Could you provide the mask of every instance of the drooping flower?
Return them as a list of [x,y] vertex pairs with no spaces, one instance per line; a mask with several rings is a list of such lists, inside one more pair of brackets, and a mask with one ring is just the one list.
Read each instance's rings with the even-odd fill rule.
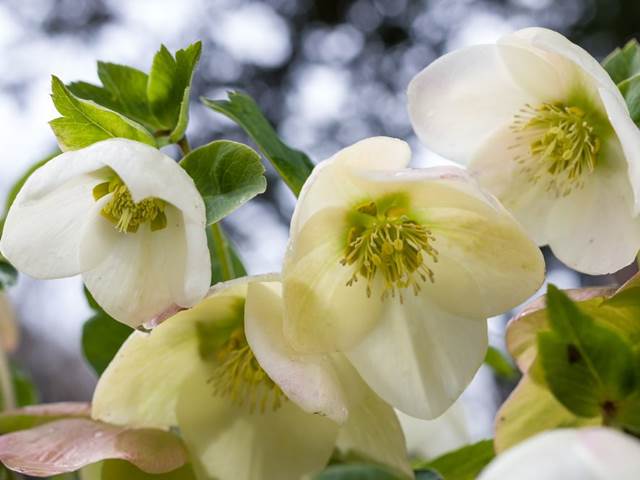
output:
[[149,333],[135,332],[125,343],[99,381],[93,400],[93,418],[111,423],[135,427],[178,428],[189,450],[199,480],[297,480],[324,468],[335,448],[387,466],[401,478],[412,478],[400,426],[392,408],[374,394],[342,355],[305,355],[294,351],[285,341],[282,331],[283,312],[280,282],[271,277],[244,278],[217,285],[202,302],[167,319]]
[[190,176],[173,160],[156,149],[140,143],[123,139],[113,139],[96,143],[88,147],[59,155],[34,172],[19,192],[7,215],[0,246],[3,255],[21,271],[37,278],[58,278],[81,274],[85,284],[98,303],[114,318],[135,327],[151,319],[171,305],[191,306],[205,295],[210,285],[210,262],[205,231],[205,206]]
[[500,455],[488,465],[477,480],[536,480],[540,479],[551,480],[581,480],[585,479],[596,480],[636,480],[640,472],[640,441],[612,428],[594,428],[553,430],[541,433],[515,446]]
[[489,195],[484,193],[462,168],[406,169],[411,153],[405,142],[385,136],[364,140],[342,150],[316,168],[304,186],[292,218],[290,240],[283,270],[283,289],[285,308],[285,335],[298,352],[344,352],[367,383],[389,403],[408,414],[423,418],[435,418],[449,407],[469,383],[482,362],[487,348],[486,318],[504,312],[531,296],[544,279],[544,262],[539,251],[512,217]]
[[479,45],[455,51],[435,61],[413,79],[408,90],[409,111],[416,133],[427,146],[447,158],[466,164],[482,185],[495,195],[513,213],[539,245],[549,245],[558,258],[574,269],[591,274],[614,272],[632,262],[640,247],[640,132],[631,118],[621,93],[603,68],[585,51],[556,32],[539,28],[528,28],[503,37],[494,45]]

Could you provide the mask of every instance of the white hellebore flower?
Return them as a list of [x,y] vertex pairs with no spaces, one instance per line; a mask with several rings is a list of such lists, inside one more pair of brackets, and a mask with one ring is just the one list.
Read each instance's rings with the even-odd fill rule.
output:
[[199,480],[295,480],[322,470],[336,448],[344,455],[348,452],[386,466],[401,478],[412,478],[401,428],[392,408],[373,393],[343,356],[306,355],[293,351],[283,337],[283,311],[280,282],[273,276],[247,277],[216,285],[202,302],[167,319],[149,333],[134,332],[122,347],[99,381],[92,403],[92,415],[96,419],[119,425],[162,428],[178,427],[190,453]]
[[58,278],[81,274],[85,285],[99,304],[114,318],[133,327],[139,326],[172,305],[191,306],[205,295],[210,285],[210,259],[206,241],[204,203],[191,178],[176,162],[156,149],[138,142],[122,139],[110,139],[79,150],[66,152],[52,159],[33,173],[22,187],[8,213],[0,246],[0,251],[19,270],[36,278]]
[[616,271],[632,262],[640,246],[640,131],[633,122],[621,93],[601,65],[586,52],[556,32],[539,28],[528,28],[503,37],[494,45],[479,45],[455,51],[436,60],[413,79],[408,90],[409,111],[415,131],[426,145],[442,156],[467,165],[482,185],[495,195],[515,216],[539,245],[549,245],[557,257],[572,268],[590,274],[602,274]]
[[598,427],[581,429],[566,429],[547,431],[530,438],[501,454],[488,465],[477,480],[637,480],[640,476],[640,441],[630,436],[613,429]]
[[342,150],[315,168],[302,190],[292,219],[289,245],[283,269],[283,288],[285,307],[285,335],[298,352],[344,352],[367,383],[388,403],[413,416],[432,419],[446,410],[469,383],[484,359],[487,346],[486,318],[503,312],[526,300],[544,280],[544,263],[540,252],[516,222],[490,195],[484,194],[464,170],[457,168],[406,169],[411,153],[405,141],[384,137],[366,139]]

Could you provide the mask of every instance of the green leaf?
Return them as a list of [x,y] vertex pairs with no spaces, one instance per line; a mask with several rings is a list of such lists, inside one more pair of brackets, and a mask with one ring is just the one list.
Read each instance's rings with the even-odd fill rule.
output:
[[160,128],[156,119],[151,113],[149,104],[147,100],[147,94],[148,74],[128,66],[104,62],[98,62],[98,74],[103,86],[98,86],[85,82],[74,82],[67,86],[71,93],[80,98],[93,101],[98,104],[132,119],[153,131]]
[[15,284],[17,280],[18,271],[5,259],[0,254],[0,291],[1,291]]
[[144,472],[125,460],[107,460],[102,462],[101,475],[94,480],[174,480],[196,480],[195,474],[190,464],[186,464],[180,468],[164,474],[152,474]]
[[207,144],[188,153],[180,163],[194,181],[205,203],[206,208],[207,224],[214,224],[257,195],[263,193],[266,189],[266,180],[264,176],[264,168],[257,153],[245,145],[230,141],[220,140]]
[[201,54],[201,42],[197,42],[184,49],[178,50],[174,58],[163,44],[154,58],[147,86],[147,96],[151,111],[160,127],[167,131],[172,142],[176,142],[182,138],[185,132],[188,121],[188,105],[192,78]]
[[614,416],[619,402],[631,394],[636,386],[634,355],[630,345],[612,329],[599,325],[588,315],[579,309],[568,296],[550,284],[547,295],[547,306],[549,323],[552,331],[538,333],[538,353],[545,375],[545,379],[551,391],[562,404],[577,415],[584,417],[594,417],[601,414],[605,417]]
[[96,301],[85,286],[84,291],[85,297],[89,305],[96,314],[84,323],[82,335],[82,347],[84,356],[99,376],[101,375],[117,352],[120,347],[133,331],[132,328],[117,321],[108,315]]
[[640,126],[640,73],[621,82],[618,86],[625,99],[631,117],[636,124]]
[[622,49],[617,48],[603,60],[603,66],[616,84],[617,84],[639,73],[640,73],[640,46],[636,40],[632,38]]
[[51,121],[50,125],[62,150],[73,150],[85,147],[99,141],[115,137],[132,139],[149,145],[156,146],[155,140],[145,128],[122,115],[90,101],[76,98],[57,77],[52,76],[52,97],[55,107],[62,116]]
[[474,480],[480,472],[495,456],[493,444],[493,440],[485,440],[466,446],[441,456],[422,465],[421,468],[426,468],[437,471],[445,480]]
[[518,371],[511,362],[507,359],[503,353],[494,347],[490,346],[489,347],[485,356],[484,363],[488,365],[494,372],[498,376],[507,380],[515,380],[518,376]]
[[322,472],[314,477],[314,480],[399,480],[396,475],[392,474],[378,466],[366,464],[357,464],[343,464],[331,465]]
[[213,100],[202,98],[202,102],[210,108],[228,117],[244,129],[297,197],[304,183],[314,167],[312,162],[307,155],[286,145],[279,137],[258,106],[250,96],[237,92],[229,92],[229,100]]
[[11,372],[16,405],[18,407],[22,407],[37,404],[39,400],[39,395],[36,387],[31,377],[14,363],[10,363]]
[[101,375],[126,339],[128,338],[133,331],[130,327],[115,320],[103,312],[99,312],[85,322],[82,332],[82,347],[84,356],[99,376]]
[[227,237],[220,224],[214,224],[206,229],[208,245],[211,257],[212,277],[211,283],[213,284],[248,275],[246,270],[237,252]]

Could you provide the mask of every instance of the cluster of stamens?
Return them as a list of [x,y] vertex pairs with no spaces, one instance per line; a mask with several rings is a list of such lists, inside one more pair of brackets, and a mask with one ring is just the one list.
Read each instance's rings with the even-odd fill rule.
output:
[[421,290],[421,283],[434,280],[434,273],[425,262],[425,255],[431,258],[433,262],[437,262],[437,252],[431,244],[435,240],[430,231],[423,225],[409,218],[404,208],[392,207],[380,212],[375,201],[357,208],[357,212],[366,216],[368,221],[361,225],[351,227],[348,233],[346,251],[340,263],[345,266],[355,266],[355,272],[346,284],[351,287],[361,276],[367,283],[366,294],[371,297],[375,279],[379,272],[384,283],[381,299],[400,297],[400,302],[404,302],[403,291],[410,288],[416,296]]
[[130,191],[118,176],[110,180],[96,185],[93,190],[93,198],[97,200],[111,193],[111,198],[101,210],[101,214],[113,224],[117,230],[123,233],[135,233],[143,223],[149,222],[151,231],[156,231],[165,228],[167,224],[167,219],[164,211],[166,205],[164,201],[156,198],[147,198],[137,203],[133,201]]
[[521,148],[523,144],[528,144],[528,151],[515,157],[515,161],[519,163],[523,172],[531,182],[546,181],[546,189],[559,197],[569,195],[574,188],[581,188],[584,184],[584,175],[594,171],[600,146],[600,141],[583,110],[578,107],[559,104],[544,103],[536,107],[526,104],[514,118],[511,129],[516,135],[516,143],[511,148]]
[[246,340],[244,329],[240,327],[232,333],[227,341],[215,354],[216,366],[213,377],[208,380],[213,386],[215,395],[229,398],[234,405],[241,406],[247,406],[252,414],[256,409],[263,413],[268,409],[277,410],[287,400],[281,389],[274,383],[260,366]]

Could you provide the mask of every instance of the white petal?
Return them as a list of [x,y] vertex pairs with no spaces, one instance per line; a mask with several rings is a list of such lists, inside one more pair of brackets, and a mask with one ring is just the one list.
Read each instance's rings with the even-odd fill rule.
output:
[[392,171],[406,167],[410,160],[411,152],[407,143],[398,139],[387,137],[371,137],[358,142],[341,150],[329,159],[322,162],[315,168],[303,187],[291,221],[291,235],[297,234],[307,220],[320,210],[327,207],[343,207],[361,199],[361,193],[351,181],[351,177],[355,172],[364,171]]
[[92,417],[112,424],[144,427],[165,428],[176,425],[175,408],[180,389],[184,381],[203,363],[199,348],[198,325],[220,325],[221,330],[228,331],[229,325],[242,325],[246,283],[222,284],[212,295],[191,309],[183,311],[166,320],[147,334],[136,332],[126,341],[99,380],[92,402]]
[[378,298],[368,298],[366,291],[366,282],[360,280],[351,286],[346,286],[353,273],[353,268],[340,265],[344,250],[340,243],[346,238],[347,231],[345,221],[346,215],[342,210],[327,208],[315,214],[298,234],[291,237],[283,269],[283,295],[286,312],[284,327],[285,336],[295,349],[310,353],[338,351],[354,345],[378,322],[381,303]]
[[[467,318],[454,315],[440,308],[423,296],[406,295],[403,305],[396,301],[386,303],[385,319],[359,344],[346,354],[368,385],[389,404],[408,414],[419,418],[428,419],[437,417],[450,407],[470,382],[483,361],[488,344],[486,321],[482,318]],[[466,299],[460,295],[459,300]]]
[[193,181],[183,168],[171,158],[156,149],[145,144],[125,139],[117,138],[96,143],[86,148],[87,154],[114,170],[127,186],[134,200],[138,202],[149,197],[154,197],[162,199],[175,206],[195,222],[200,222],[204,229],[205,221],[205,210],[204,203]]
[[459,398],[444,414],[433,420],[421,420],[398,411],[397,414],[406,438],[407,448],[410,454],[417,458],[429,460],[462,447],[472,442],[463,403]]
[[617,95],[612,94],[609,89],[600,89],[600,95],[606,109],[608,117],[621,144],[627,164],[628,173],[634,196],[634,216],[640,214],[640,130],[636,125],[631,118],[627,107],[623,100],[619,99]]
[[81,263],[84,282],[98,303],[114,318],[135,327],[151,319],[175,303],[185,307],[191,306],[206,294],[210,281],[210,262],[204,230],[189,218],[185,225],[183,215],[174,207],[168,206],[165,211],[167,218],[166,228],[152,232],[148,225],[142,225],[136,233],[121,233],[107,220],[96,214],[91,220],[81,246]]
[[330,359],[327,355],[303,354],[295,351],[285,340],[283,332],[283,319],[284,315],[280,282],[253,282],[249,284],[245,309],[245,333],[249,344],[258,362],[274,382],[279,385],[288,398],[309,414],[319,412],[337,422],[342,423],[346,420],[348,411],[344,392]]
[[[493,132],[506,126],[513,121],[513,117],[526,103],[541,103],[512,77],[504,57],[521,57],[520,70],[526,61],[531,71],[545,72],[549,70],[545,61],[524,49],[510,46],[482,45],[467,48],[447,54],[434,62],[412,79],[408,91],[408,105],[413,128],[423,143],[444,157],[462,163],[467,163],[473,153]],[[536,77],[539,81],[554,83],[554,78]]]
[[512,147],[516,142],[511,130],[507,128],[497,132],[483,145],[479,148],[470,163],[469,168],[480,184],[499,199],[524,228],[530,237],[540,246],[547,244],[548,217],[556,202],[556,196],[551,192],[546,190],[546,185],[542,182],[533,183],[515,160],[515,156],[528,155],[528,145],[523,145],[517,149]]
[[640,247],[640,219],[633,216],[633,195],[626,173],[623,169],[603,165],[586,180],[585,186],[559,201],[549,219],[549,245],[556,256],[564,263],[574,269],[584,273],[595,275],[615,272],[632,263]]
[[521,443],[497,457],[479,476],[479,480],[536,480],[540,479],[551,480],[636,480],[640,471],[640,442],[632,437],[609,428],[590,428],[581,430],[563,429],[544,432]]
[[83,149],[61,154],[38,169],[30,176],[18,194],[7,216],[0,245],[0,251],[18,270],[38,278],[57,278],[75,275],[80,272],[79,256],[79,247],[85,223],[94,204],[92,189],[100,180],[95,172],[101,168],[100,163]]
[[344,386],[346,390],[349,402],[349,414],[348,421],[342,425],[339,431],[336,447],[341,453],[347,457],[351,454],[358,458],[381,465],[394,472],[401,478],[413,479],[414,477],[408,458],[404,436],[398,419],[393,409],[371,390],[344,356],[337,353],[334,357],[334,364]]
[[[560,63],[568,61],[577,66],[582,72],[583,81],[581,87],[588,88],[589,79],[593,80],[623,101],[622,96],[612,79],[598,61],[585,50],[575,44],[559,33],[545,28],[532,27],[517,31],[500,39],[500,44],[508,44],[517,45],[522,47],[527,46],[536,50],[540,53],[546,54],[546,58],[560,68]],[[569,73],[570,67],[565,67],[564,77]],[[585,78],[585,74],[591,78]]]
[[304,412],[293,402],[286,401],[279,409],[250,413],[246,407],[237,407],[226,399],[211,395],[211,387],[207,382],[208,375],[206,370],[202,370],[185,384],[177,408],[177,414],[181,433],[186,443],[199,478],[223,480],[299,480],[302,476],[317,473],[326,465],[332,453],[337,433],[337,424],[326,418]]

